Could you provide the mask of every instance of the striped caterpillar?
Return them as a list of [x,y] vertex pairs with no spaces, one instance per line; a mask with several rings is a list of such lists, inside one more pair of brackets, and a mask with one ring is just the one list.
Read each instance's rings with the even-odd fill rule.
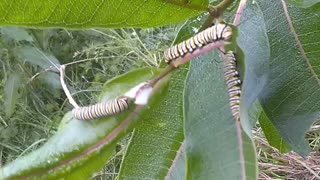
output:
[[203,31],[200,32],[194,36],[189,39],[171,47],[164,52],[165,63],[169,64],[179,58],[182,57],[189,55],[195,54],[197,50],[199,50],[198,51],[202,49],[207,48],[205,52],[211,50],[209,46],[214,42],[221,41],[221,40],[226,41],[230,40],[232,36],[232,28],[228,25],[219,23],[208,28]]
[[128,99],[127,97],[118,97],[113,100],[105,102],[103,102],[88,106],[76,108],[73,109],[72,112],[74,118],[80,120],[90,120],[113,115],[120,113],[129,108]]
[[237,64],[237,62],[236,55],[231,51],[226,52],[223,57],[224,67],[224,77],[227,85],[229,98],[229,102],[231,110],[233,116],[236,120],[240,120],[240,105],[241,85],[241,81],[239,78],[239,73],[236,68]]

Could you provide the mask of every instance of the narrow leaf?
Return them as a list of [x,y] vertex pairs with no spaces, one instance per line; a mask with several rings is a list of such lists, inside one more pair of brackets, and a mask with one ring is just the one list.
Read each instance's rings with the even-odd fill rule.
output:
[[52,55],[46,53],[35,47],[28,46],[24,46],[22,47],[18,47],[14,49],[14,52],[19,56],[21,60],[26,61],[32,64],[37,65],[44,69],[48,68],[51,66],[53,67],[58,66],[60,65],[59,61]]
[[20,74],[12,73],[10,74],[9,74],[8,78],[5,83],[4,88],[4,108],[6,116],[8,119],[14,112],[17,100],[19,96],[18,91],[20,86],[21,88],[21,84],[22,78]]
[[1,30],[1,35],[2,33],[4,38],[8,37],[16,41],[24,41],[22,40],[32,42],[34,41],[32,36],[30,36],[28,32],[25,29],[16,27],[2,27]]
[[[66,114],[62,121],[56,134],[45,144],[39,149],[23,157],[19,158],[11,163],[0,169],[0,179],[22,179],[26,178],[37,179],[84,179],[88,178],[95,172],[101,169],[106,162],[111,156],[114,150],[117,140],[132,129],[135,121],[139,117],[134,110],[134,105],[130,110],[120,115],[89,121],[82,121],[71,118],[71,113]],[[107,82],[101,95],[100,100],[105,99],[110,99],[123,94],[130,88],[144,81],[148,80],[158,74],[159,70],[147,68],[133,71]],[[156,96],[161,96],[161,91],[156,93]]]
[[319,20],[320,4],[314,6],[306,9],[300,9],[291,5],[286,4],[284,0],[279,1],[275,0],[266,1],[258,0],[258,3],[262,10],[270,46],[270,71],[264,93],[261,94],[260,101],[266,116],[273,124],[279,133],[292,149],[302,155],[308,154],[309,150],[308,142],[304,139],[304,135],[314,120],[319,117],[320,103],[320,82],[319,78],[320,70],[318,65],[320,54],[320,38],[319,34],[320,28]]
[[278,149],[281,153],[285,153],[289,151],[290,149],[287,144],[279,134],[277,131],[277,130],[268,118],[264,112],[262,112],[259,118],[259,122],[262,129],[269,144],[274,147]]
[[29,26],[36,27],[61,27],[78,28],[101,27],[151,27],[165,25],[180,22],[188,18],[195,16],[204,11],[206,11],[208,4],[208,0],[194,0],[188,1],[185,5],[183,1],[169,0],[152,0],[148,1],[142,0],[103,0],[85,1],[71,0],[67,1],[55,0],[48,1],[36,0],[31,0],[27,1],[21,0],[12,0],[10,1],[0,0],[0,24],[3,25]]

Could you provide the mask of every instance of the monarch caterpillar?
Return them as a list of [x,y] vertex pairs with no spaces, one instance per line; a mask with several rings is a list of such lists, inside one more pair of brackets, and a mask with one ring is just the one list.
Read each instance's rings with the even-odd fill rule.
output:
[[197,34],[189,39],[171,47],[164,52],[164,57],[167,64],[171,64],[171,61],[175,60],[180,57],[184,57],[185,55],[194,53],[197,49],[204,47],[209,44],[217,41],[222,40],[226,41],[231,39],[232,35],[232,28],[226,24],[222,24],[221,23],[214,25]]
[[83,107],[75,108],[72,111],[73,116],[75,119],[82,120],[90,120],[95,119],[100,117],[104,117],[117,114],[129,108],[128,99],[127,97],[118,97],[113,100],[99,103],[92,105]]
[[239,78],[239,73],[236,68],[237,64],[237,61],[236,56],[232,51],[228,51],[228,52],[224,54],[223,60],[224,64],[224,78],[226,82],[228,90],[229,100],[229,102],[232,114],[235,119],[238,120],[240,119],[240,105],[241,85],[241,81]]

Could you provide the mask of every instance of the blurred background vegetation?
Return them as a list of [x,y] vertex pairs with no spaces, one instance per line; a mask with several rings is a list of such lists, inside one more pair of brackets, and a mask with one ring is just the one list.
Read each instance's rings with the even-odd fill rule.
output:
[[[95,102],[96,97],[101,90],[103,84],[108,80],[116,76],[133,69],[148,66],[157,67],[162,59],[163,50],[171,45],[180,25],[148,29],[98,29],[82,30],[48,29],[43,30],[6,27],[1,28],[0,47],[0,102],[1,106],[0,111],[0,167],[16,158],[36,149],[48,140],[55,132],[64,114],[72,109],[61,89],[58,72],[55,66],[67,63],[81,61],[81,63],[77,63],[67,67],[66,72],[69,88],[77,102],[82,105],[87,105]],[[275,178],[286,179],[291,174],[303,177],[307,174],[313,174],[305,166],[310,167],[320,162],[314,162],[313,158],[299,164],[292,164],[292,159],[300,159],[296,154],[281,155],[273,148],[267,144],[258,124],[254,131],[257,147],[261,179]],[[127,140],[131,137],[125,137],[118,145],[113,157],[100,172],[93,175],[93,179],[115,179],[119,170],[122,155],[126,148]],[[319,150],[319,128],[308,133],[309,143],[314,149]]]

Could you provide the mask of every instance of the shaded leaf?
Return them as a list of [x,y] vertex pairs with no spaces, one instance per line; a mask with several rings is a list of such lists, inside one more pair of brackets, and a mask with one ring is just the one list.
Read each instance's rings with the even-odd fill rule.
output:
[[[58,179],[63,177],[65,179],[82,179],[90,177],[93,172],[100,170],[113,153],[117,140],[131,130],[135,121],[138,117],[136,112],[131,112],[135,109],[133,105],[131,110],[119,115],[106,118],[102,118],[91,121],[82,121],[76,120],[71,117],[71,113],[66,114],[62,121],[56,134],[45,144],[39,149],[31,153],[8,164],[4,167],[0,169],[0,179],[32,178],[47,179]],[[147,80],[159,73],[159,70],[148,68],[144,68],[127,73],[106,83],[102,94],[99,99],[110,99],[123,94],[130,88],[137,84]],[[161,91],[158,91],[155,96],[161,96]]]
[[16,104],[17,98],[18,100],[19,95],[18,91],[21,86],[22,77],[20,74],[12,73],[10,74],[9,74],[4,86],[4,108],[6,116],[6,117],[10,117],[14,112]]
[[32,36],[30,36],[28,32],[25,29],[16,27],[1,27],[1,34],[5,35],[4,36],[4,37],[8,37],[16,41],[23,41],[23,40],[27,41],[32,42],[34,41]]
[[[187,165],[187,179],[257,179],[257,166],[254,147],[252,142],[248,135],[241,130],[239,123],[237,125],[231,113],[229,102],[229,98],[223,75],[223,66],[216,50],[192,60],[190,70],[188,76],[185,93],[185,133],[186,143]],[[229,171],[226,173],[225,169]]]
[[[255,123],[257,119],[251,119],[247,116],[251,108],[254,108],[254,103],[257,99],[258,95],[263,92],[263,89],[266,83],[269,67],[270,48],[269,47],[268,37],[266,35],[266,29],[264,24],[262,12],[257,4],[251,2],[247,2],[245,9],[241,17],[241,22],[238,29],[239,33],[237,40],[238,44],[242,51],[242,52],[236,52],[239,58],[238,63],[245,66],[245,73],[241,73],[240,76],[243,80],[241,99],[241,122],[244,129],[249,136],[251,136],[251,130]],[[242,55],[243,52],[244,57]]]
[[67,1],[53,0],[49,1],[33,0],[29,1],[19,0],[14,0],[8,1],[2,0],[0,10],[0,24],[5,25],[30,26],[35,27],[62,27],[77,28],[100,27],[151,27],[164,25],[181,22],[186,19],[197,15],[203,11],[206,11],[208,4],[208,0],[191,0],[188,4],[179,6],[175,4],[183,1],[169,0],[154,0],[150,1],[140,0],[105,0],[85,1],[71,0]]
[[264,16],[264,20],[270,47],[270,71],[264,93],[261,94],[260,101],[266,116],[272,123],[279,133],[292,149],[302,155],[307,155],[310,149],[304,135],[312,123],[319,115],[320,103],[320,84],[319,75],[320,71],[319,67],[320,47],[320,38],[319,34],[320,28],[319,19],[320,3],[307,9],[300,9],[291,5],[287,5],[284,1],[275,1],[277,0],[265,1],[257,1],[260,6]]
[[182,96],[184,79],[188,70],[182,67],[179,71],[174,73],[171,78],[161,97],[157,97],[156,102],[149,102],[149,111],[140,114],[144,122],[138,124],[121,166],[121,170],[119,176],[120,179],[134,178],[145,179],[143,178],[159,179],[163,179],[168,172],[168,170],[172,163],[169,159],[174,159],[177,151],[179,148],[183,139],[183,131],[182,100]]
[[315,5],[315,4],[320,2],[320,0],[288,0],[288,2],[300,7],[308,8],[309,7]]
[[28,46],[24,46],[22,47],[18,47],[14,49],[14,52],[24,61],[26,61],[32,64],[37,65],[44,69],[48,68],[51,66],[55,67],[56,66],[58,67],[60,64],[58,60],[53,56],[44,52],[39,49],[35,47]]
[[274,147],[278,149],[280,153],[285,153],[289,151],[290,151],[290,149],[287,144],[279,134],[273,125],[264,112],[262,112],[259,118],[259,123],[262,129],[269,144]]
[[[146,120],[143,124],[138,125],[133,136],[122,164],[119,177],[120,179],[135,178],[142,178],[163,179],[168,175],[170,167],[175,166],[173,163],[176,156],[177,152],[180,147],[183,140],[183,97],[182,95],[184,87],[184,82],[188,70],[187,65],[180,68],[171,76],[168,89],[159,100],[157,106],[151,106],[150,112],[143,115]],[[194,28],[199,27],[200,21],[194,19],[185,23],[180,30],[175,40],[175,43],[185,40],[194,34]],[[167,66],[163,61],[162,66],[163,67]],[[186,166],[180,167],[180,169],[185,167]],[[179,175],[184,177],[184,174]]]

